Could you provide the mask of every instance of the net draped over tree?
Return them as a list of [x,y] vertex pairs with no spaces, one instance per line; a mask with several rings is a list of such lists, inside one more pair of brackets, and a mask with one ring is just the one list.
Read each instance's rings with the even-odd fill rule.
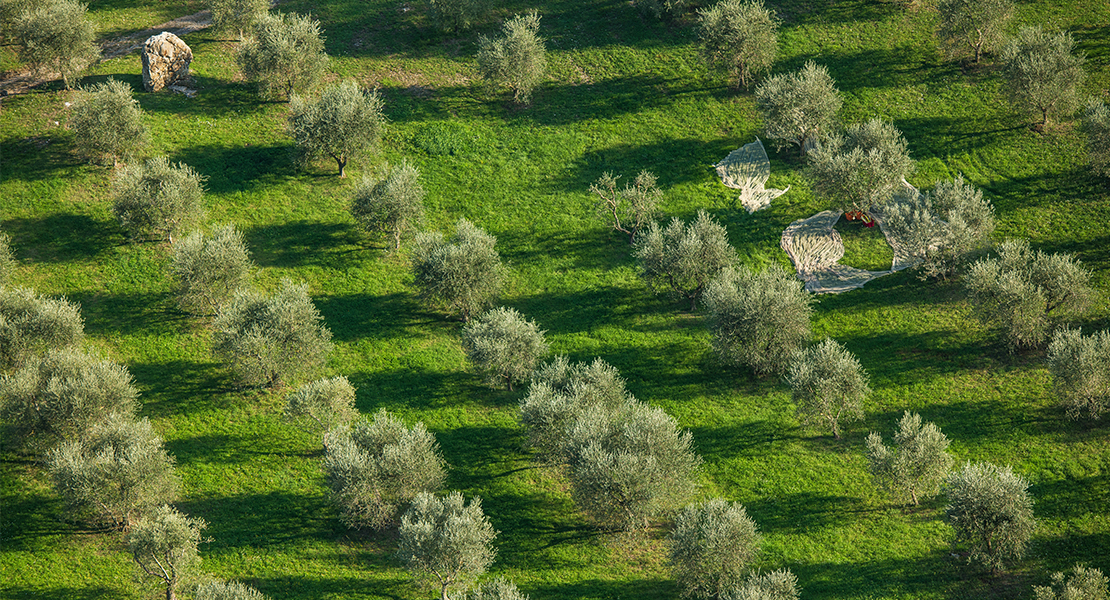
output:
[[850,125],[843,135],[834,135],[810,153],[810,166],[815,183],[815,191],[835,206],[867,212],[888,202],[905,179],[915,171],[915,164],[908,154],[908,145],[901,133],[890,123],[877,119],[873,119],[865,123]]
[[707,8],[699,10],[700,39],[703,46],[704,56],[711,65],[726,73],[742,87],[747,87],[754,77],[770,69],[777,53],[777,21],[770,10],[765,7],[762,0],[722,0]]
[[376,91],[366,92],[353,80],[347,80],[325,89],[319,99],[314,100],[295,95],[291,97],[288,130],[293,139],[298,163],[305,165],[322,156],[330,157],[336,162],[340,177],[346,177],[346,165],[352,159],[364,156],[377,146],[384,128],[383,102]]

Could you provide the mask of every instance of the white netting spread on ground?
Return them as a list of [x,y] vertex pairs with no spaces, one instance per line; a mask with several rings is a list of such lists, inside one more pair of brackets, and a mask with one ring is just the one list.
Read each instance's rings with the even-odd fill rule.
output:
[[765,150],[760,140],[756,137],[756,141],[745,145],[733,151],[724,159],[714,166],[725,187],[742,190],[739,199],[742,205],[751,213],[767,206],[775,198],[790,190],[766,189],[765,186],[770,176],[770,164]]

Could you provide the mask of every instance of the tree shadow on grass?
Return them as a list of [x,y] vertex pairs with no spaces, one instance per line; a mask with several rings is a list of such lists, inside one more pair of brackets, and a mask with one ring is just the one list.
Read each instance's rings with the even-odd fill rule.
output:
[[[1006,597],[991,592],[991,584],[959,578],[967,576],[959,572],[959,563],[948,555],[947,547],[930,551],[923,555],[906,558],[799,564],[787,565],[797,576],[805,598],[819,600],[871,597],[877,598],[896,597],[914,597],[948,589],[951,598],[978,598],[982,599]],[[963,595],[973,589],[977,591],[973,595]]]
[[1048,482],[1035,483],[1029,487],[1029,493],[1035,500],[1035,511],[1038,518],[1057,519],[1073,519],[1103,514],[1110,505],[1110,473],[1100,472],[1105,466],[1096,459],[1090,460],[1086,457],[1074,457],[1055,467],[1065,471],[1065,477]]
[[170,294],[166,292],[155,292],[124,294],[101,293],[95,290],[82,290],[69,296],[70,300],[81,304],[86,333],[94,335],[131,335],[142,333],[176,334],[189,332],[195,327],[196,321],[194,317],[179,310]]
[[72,138],[59,129],[55,129],[30,137],[10,137],[0,142],[0,148],[3,156],[2,181],[17,180],[27,182],[34,182],[48,180],[52,182],[74,178],[85,161],[73,152]]
[[205,519],[209,525],[205,533],[212,538],[203,549],[204,554],[216,555],[233,552],[240,548],[256,548],[261,545],[274,546],[294,545],[302,540],[332,541],[342,536],[346,529],[339,521],[335,511],[323,495],[310,496],[282,491],[271,491],[251,494],[224,495],[201,498],[192,498],[176,503],[177,508],[188,515]]
[[372,414],[383,408],[390,411],[399,410],[414,410],[419,411],[459,404],[462,398],[480,395],[483,389],[475,375],[466,372],[436,371],[417,365],[407,365],[400,368],[370,373],[365,372],[348,374],[348,378],[358,391],[356,406],[363,414]]
[[255,262],[261,267],[293,268],[311,265],[344,270],[357,266],[364,258],[362,250],[363,237],[352,223],[324,223],[302,220],[286,223],[256,226],[246,229],[243,234]]
[[824,494],[815,492],[801,492],[793,494],[768,496],[744,503],[748,512],[763,532],[779,534],[809,534],[844,521],[846,513],[861,513],[874,511],[860,498]]
[[366,338],[384,340],[401,338],[412,339],[428,337],[427,327],[444,333],[456,329],[457,325],[446,321],[440,316],[427,314],[418,298],[411,294],[399,292],[379,295],[359,294],[336,296],[315,296],[314,302],[337,341],[350,342]]
[[516,111],[510,114],[510,119],[533,122],[543,126],[562,126],[589,120],[608,120],[627,115],[666,107],[685,96],[706,94],[718,91],[720,87],[677,87],[687,80],[648,73],[640,73],[578,83],[551,83],[537,88],[533,95],[533,104],[525,110]]
[[516,267],[537,267],[557,265],[560,271],[607,271],[630,263],[633,247],[627,244],[627,237],[623,234],[606,230],[595,236],[596,230],[592,229],[587,232],[561,230],[534,232],[521,229],[510,229],[497,232],[498,245],[505,249],[501,255],[503,261]]
[[149,417],[162,418],[202,411],[224,406],[226,402],[224,395],[234,392],[236,388],[222,364],[215,362],[204,362],[184,360],[173,360],[164,362],[152,363],[135,362],[128,365],[138,387],[144,391],[142,398],[143,405],[142,414]]
[[758,456],[767,453],[777,442],[796,442],[803,439],[800,426],[788,425],[781,421],[758,420],[719,426],[696,426],[690,428],[698,454],[707,460],[728,459],[743,456]]
[[577,581],[573,583],[559,583],[539,584],[524,588],[523,591],[536,598],[574,598],[580,600],[608,600],[626,598],[633,598],[645,600],[669,600],[681,596],[677,586],[672,580],[656,578],[644,578],[628,574],[629,579],[621,580],[611,580],[589,579]]
[[230,194],[253,191],[275,183],[279,177],[278,173],[288,173],[292,168],[290,157],[291,152],[289,144],[229,146],[224,144],[209,144],[184,148],[171,155],[170,160],[187,164],[206,178],[204,185],[206,191],[216,194]]
[[[369,599],[379,600],[385,598],[392,600],[406,600],[412,597],[410,591],[413,585],[412,577],[406,575],[391,578],[383,581],[380,569],[399,566],[390,557],[379,562],[368,562],[360,567],[377,571],[372,580],[365,577],[320,577],[289,575],[266,578],[253,578],[240,581],[256,588],[269,599],[342,598],[346,600]],[[350,561],[349,556],[336,556],[337,561]]]
[[3,223],[4,232],[12,236],[12,247],[18,259],[41,263],[56,263],[95,259],[112,248],[124,245],[126,242],[117,224],[113,221],[95,219],[87,215],[56,213],[40,217],[5,219]]
[[124,590],[117,588],[109,588],[102,586],[91,586],[87,588],[57,587],[47,589],[37,588],[33,589],[15,587],[4,585],[0,587],[0,596],[9,600],[115,600],[126,594]]
[[[1045,564],[1047,573],[1058,571],[1067,571],[1077,564],[1099,569],[1105,574],[1110,572],[1110,533],[1102,532],[1097,533],[1077,534],[1073,532],[1049,538],[1034,538],[1030,544],[1029,555],[1039,557]],[[1038,503],[1034,505],[1035,513],[1039,513],[1040,502],[1038,497]],[[1041,585],[1047,585],[1047,577]]]
[[[667,202],[667,189],[677,184],[695,181],[709,181],[716,177],[711,167],[735,149],[735,142],[730,139],[719,139],[708,141],[696,139],[674,139],[651,144],[632,145],[626,144],[586,152],[569,168],[564,176],[553,181],[552,186],[560,191],[570,188],[585,190],[605,172],[622,175],[627,182],[642,170],[652,171],[658,178],[660,188],[664,190],[664,206]],[[746,136],[738,135],[742,140]]]

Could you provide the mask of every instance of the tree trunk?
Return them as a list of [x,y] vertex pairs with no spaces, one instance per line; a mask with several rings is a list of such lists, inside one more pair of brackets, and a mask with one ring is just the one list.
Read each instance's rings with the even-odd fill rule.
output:
[[442,585],[441,592],[441,600],[449,600],[447,592],[448,586],[446,583]]
[[339,178],[345,178],[345,168],[347,161],[344,157],[336,156],[335,158],[337,162],[339,170]]
[[166,592],[166,600],[176,600],[176,596],[174,588],[172,584],[167,585]]

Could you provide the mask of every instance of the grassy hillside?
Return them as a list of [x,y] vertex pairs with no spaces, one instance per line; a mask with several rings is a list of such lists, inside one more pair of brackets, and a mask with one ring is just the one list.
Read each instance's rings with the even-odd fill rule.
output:
[[[748,216],[710,166],[760,132],[760,118],[749,93],[732,89],[700,63],[692,18],[672,25],[643,18],[627,2],[574,0],[506,4],[490,20],[459,36],[435,31],[421,2],[285,0],[282,11],[310,12],[323,23],[333,75],[381,89],[390,123],[379,159],[351,166],[342,181],[325,161],[306,172],[293,169],[283,124],[288,104],[261,101],[235,71],[233,34],[207,30],[184,37],[194,51],[198,96],[136,93],[154,138],[151,154],[185,162],[207,177],[208,224],[233,223],[246,234],[262,288],[273,289],[283,277],[306,282],[337,343],[327,373],[350,377],[364,415],[384,408],[434,431],[450,466],[449,488],[479,496],[499,535],[494,573],[510,577],[533,599],[676,598],[665,560],[664,529],[634,541],[598,534],[575,511],[562,479],[532,464],[515,417],[520,394],[490,389],[467,366],[459,342],[460,325],[417,301],[405,257],[367,241],[345,210],[357,179],[404,157],[419,167],[427,193],[428,228],[446,231],[462,215],[494,234],[511,274],[503,302],[540,323],[554,351],[582,361],[599,356],[620,369],[635,397],[665,409],[690,431],[705,462],[701,493],[741,501],[766,537],[759,568],[794,570],[806,599],[926,598],[1025,598],[1052,573],[1080,561],[1110,574],[1110,431],[1106,421],[1069,423],[1055,403],[1041,353],[1010,355],[992,332],[979,326],[956,284],[926,283],[905,272],[817,302],[814,330],[847,345],[872,376],[865,421],[848,424],[843,440],[798,425],[785,384],[718,363],[700,315],[648,291],[639,280],[626,241],[596,220],[587,186],[607,170],[630,178],[643,168],[659,176],[665,215],[688,219],[704,208],[725,225],[745,264],[790,264],[778,241],[787,224],[821,210],[795,152],[771,150],[771,187],[792,189],[765,210]],[[86,164],[73,150],[66,105],[74,96],[55,83],[3,101],[0,111],[0,217],[20,263],[15,283],[81,303],[91,348],[128,367],[185,483],[181,510],[210,522],[202,552],[206,572],[251,584],[273,599],[417,599],[436,594],[416,586],[391,558],[395,539],[345,530],[323,494],[319,441],[281,421],[282,393],[237,389],[229,372],[210,355],[206,322],[180,314],[169,294],[167,244],[130,244],[108,210],[112,168]],[[874,0],[769,0],[783,21],[776,72],[795,70],[810,58],[827,66],[845,98],[844,119],[890,118],[905,134],[919,170],[910,182],[922,188],[961,173],[995,203],[999,237],[1025,237],[1039,250],[1074,252],[1093,273],[1099,297],[1083,328],[1110,328],[1110,182],[1090,175],[1074,121],[1037,133],[1005,104],[994,65],[969,68],[944,60],[932,37],[932,13]],[[862,449],[869,430],[890,436],[903,410],[917,411],[947,434],[958,459],[1008,464],[1031,481],[1039,526],[1027,558],[997,579],[953,557],[941,499],[906,512],[872,490]],[[142,598],[119,534],[91,531],[69,521],[40,466],[8,449],[0,455],[0,598],[25,599]],[[525,109],[480,86],[474,59],[478,34],[494,34],[502,17],[536,6],[548,47],[549,75]],[[1012,28],[1040,22],[1071,31],[1088,58],[1086,93],[1106,98],[1110,83],[1110,6],[1103,0],[1019,1]],[[93,0],[89,11],[108,39],[201,9],[197,1]],[[116,77],[141,90],[141,59],[135,54],[100,63],[83,83]],[[886,250],[857,235],[848,254],[864,266]]]

